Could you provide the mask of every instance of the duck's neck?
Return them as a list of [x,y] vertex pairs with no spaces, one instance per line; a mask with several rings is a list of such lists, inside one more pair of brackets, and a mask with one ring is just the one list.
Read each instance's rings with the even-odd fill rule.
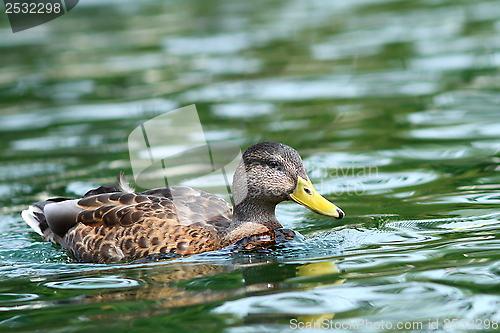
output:
[[272,230],[284,227],[280,224],[275,215],[275,210],[276,204],[272,204],[260,202],[257,200],[245,200],[234,207],[233,216],[233,226],[236,227],[244,223],[251,222],[260,224]]
[[241,160],[235,172],[233,180],[233,197],[235,204],[233,211],[233,219],[230,227],[224,237],[224,244],[227,245],[245,237],[277,229],[282,228],[275,215],[275,208],[280,199],[274,202],[270,202],[261,196],[255,194],[261,191],[255,178],[247,175],[244,162]]
[[223,247],[233,243],[242,238],[278,229],[283,227],[278,221],[275,215],[275,205],[264,205],[258,202],[245,200],[234,207],[233,214],[233,220],[231,226],[228,231],[224,236],[223,241]]

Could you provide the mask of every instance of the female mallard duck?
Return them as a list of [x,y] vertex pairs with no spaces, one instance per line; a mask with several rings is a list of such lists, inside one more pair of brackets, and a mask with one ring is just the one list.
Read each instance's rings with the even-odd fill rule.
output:
[[254,145],[245,151],[234,175],[233,188],[234,209],[227,202],[215,195],[187,187],[172,187],[149,190],[139,193],[133,193],[121,174],[118,185],[106,185],[90,191],[81,199],[54,198],[35,203],[22,213],[24,220],[46,240],[54,242],[71,251],[77,260],[85,262],[108,262],[137,259],[156,254],[190,255],[218,249],[234,243],[243,238],[271,232],[282,227],[275,215],[275,206],[282,201],[292,200],[318,213],[340,219],[345,215],[339,208],[324,198],[315,190],[306,173],[300,156],[295,149],[281,143],[264,142]]

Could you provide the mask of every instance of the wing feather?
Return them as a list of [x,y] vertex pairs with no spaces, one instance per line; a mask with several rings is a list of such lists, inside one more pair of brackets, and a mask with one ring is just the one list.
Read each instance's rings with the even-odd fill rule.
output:
[[83,198],[70,200],[65,198],[45,202],[40,207],[46,222],[40,220],[39,224],[47,223],[47,227],[41,229],[44,238],[59,244],[71,251],[78,260],[89,262],[106,262],[136,259],[152,254],[161,253],[193,254],[217,249],[223,246],[222,240],[227,232],[232,216],[232,208],[227,202],[215,195],[186,187],[176,187],[155,189],[137,193],[125,192],[121,187],[108,185],[88,192]]

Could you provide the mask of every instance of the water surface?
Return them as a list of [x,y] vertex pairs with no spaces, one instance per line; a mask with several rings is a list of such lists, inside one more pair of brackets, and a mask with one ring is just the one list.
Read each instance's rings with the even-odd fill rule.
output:
[[[146,1],[83,1],[65,16],[37,28],[12,35],[6,17],[0,19],[0,236],[0,330],[12,332],[164,331],[243,332],[289,331],[301,325],[326,325],[346,332],[353,322],[361,332],[430,330],[464,332],[475,328],[494,332],[500,319],[500,239],[500,172],[500,75],[500,1],[461,2],[442,0],[396,1],[373,0],[339,1]],[[44,241],[21,220],[20,213],[29,203],[51,196],[77,196],[98,185],[112,183],[120,170],[132,177],[127,145],[128,134],[143,122],[165,112],[195,103],[208,141],[231,141],[243,149],[259,141],[279,141],[295,147],[301,154],[317,190],[348,213],[342,221],[319,216],[291,202],[278,206],[279,221],[306,237],[264,253],[233,253],[223,250],[156,264],[85,264],[75,262],[64,250]],[[206,179],[199,184],[223,194],[224,185]]]

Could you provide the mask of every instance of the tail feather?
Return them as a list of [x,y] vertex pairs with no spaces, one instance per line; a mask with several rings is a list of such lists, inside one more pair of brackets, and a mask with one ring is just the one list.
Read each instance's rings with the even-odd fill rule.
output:
[[[78,211],[76,203],[79,199],[74,199],[59,197],[47,199],[47,200],[34,203],[21,213],[23,219],[33,230],[42,236],[49,237],[46,233],[48,227],[52,233],[57,233],[60,235],[65,233],[69,224],[65,222],[65,220],[72,221],[77,219],[67,217],[78,213]],[[83,197],[107,193],[120,192],[134,192],[134,188],[131,187],[126,180],[123,171],[117,177],[118,181],[118,185],[103,185],[96,189],[89,190]],[[47,222],[46,214],[50,215],[51,227]],[[58,229],[58,225],[66,226],[66,229]]]
[[22,217],[27,224],[36,232],[43,237],[43,233],[41,229],[40,224],[41,222],[37,216],[37,214],[43,214],[43,212],[39,207],[33,206],[29,206],[29,208],[25,210],[22,211]]

